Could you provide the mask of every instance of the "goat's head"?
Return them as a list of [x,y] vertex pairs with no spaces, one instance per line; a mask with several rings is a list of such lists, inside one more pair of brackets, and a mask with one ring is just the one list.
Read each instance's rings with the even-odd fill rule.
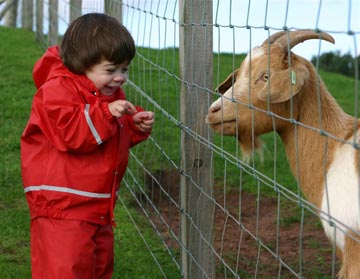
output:
[[307,30],[291,32],[277,32],[264,41],[260,47],[255,47],[247,56],[239,68],[227,77],[215,90],[223,95],[210,106],[206,121],[213,130],[224,135],[236,136],[245,154],[250,152],[254,143],[256,148],[261,147],[257,136],[271,131],[280,129],[282,125],[286,125],[287,121],[276,120],[276,129],[270,112],[281,117],[275,119],[293,118],[297,119],[298,113],[297,105],[299,96],[310,77],[310,73],[305,59],[289,51],[299,43],[311,39],[322,39],[334,43],[334,39],[329,34]]

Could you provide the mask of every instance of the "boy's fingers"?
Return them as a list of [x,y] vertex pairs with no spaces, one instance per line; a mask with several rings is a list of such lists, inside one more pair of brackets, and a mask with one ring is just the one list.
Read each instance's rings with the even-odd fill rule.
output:
[[153,121],[154,119],[154,113],[150,111],[148,113],[148,119]]
[[139,120],[143,120],[148,118],[148,113],[146,112],[142,111],[138,113],[136,114],[138,115],[136,115]]
[[139,112],[141,118],[144,119],[148,119],[149,121],[154,119],[154,113],[152,112],[146,111],[142,111],[144,112]]
[[131,102],[127,101],[126,102],[124,106],[125,108],[125,113],[128,114],[133,114],[137,112],[136,108]]
[[152,125],[154,123],[153,119],[149,119],[151,120],[145,120],[142,122],[146,125]]

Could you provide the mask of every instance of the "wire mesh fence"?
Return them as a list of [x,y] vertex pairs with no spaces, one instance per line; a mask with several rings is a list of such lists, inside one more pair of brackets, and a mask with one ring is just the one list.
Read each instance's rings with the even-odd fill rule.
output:
[[[358,255],[359,192],[357,188],[358,182],[358,127],[359,63],[358,43],[360,35],[360,20],[355,16],[360,7],[358,2],[294,1],[222,1],[218,0],[188,1],[173,0],[85,1],[58,1],[33,1],[40,10],[34,16],[43,14],[41,41],[46,45],[50,43],[51,9],[56,10],[57,30],[61,35],[70,21],[72,8],[75,15],[92,12],[110,12],[121,5],[121,12],[114,13],[132,33],[137,46],[137,55],[131,65],[128,83],[124,87],[128,100],[156,113],[156,123],[149,141],[132,150],[128,170],[123,182],[123,194],[130,198],[140,214],[144,214],[168,253],[170,262],[179,270],[178,278],[335,278],[341,267],[341,258],[337,252],[347,245],[355,251],[353,257]],[[338,110],[336,117],[328,118],[320,91],[323,86],[314,76],[314,103],[305,105],[315,110],[316,119],[306,120],[298,116],[305,112],[296,110],[302,100],[294,96],[289,103],[289,115],[285,117],[275,111],[272,104],[265,102],[265,109],[256,106],[254,100],[255,87],[248,87],[246,102],[237,99],[235,77],[230,82],[234,85],[227,96],[214,89],[245,60],[248,67],[255,67],[257,55],[253,51],[246,59],[246,54],[274,33],[285,30],[287,35],[301,28],[326,32],[333,36],[343,51],[351,54],[354,77],[346,77],[321,71],[319,63],[315,64],[313,73],[320,74],[329,90],[348,115]],[[236,116],[233,120],[234,130],[231,137],[226,136],[225,127],[229,124],[223,111],[220,133],[214,133],[205,121],[207,112],[202,109],[209,106],[219,97],[223,106],[230,101]],[[309,59],[314,55],[317,62],[324,51],[337,51],[339,47],[320,40],[312,40],[296,47],[292,51]],[[142,232],[141,225],[129,214],[164,278],[171,278]],[[273,123],[257,143],[256,125],[260,114],[270,118]],[[250,127],[245,135],[240,127],[243,110],[250,111]],[[277,129],[281,121],[295,131],[291,141]],[[346,135],[338,129],[326,128],[338,125],[340,117],[353,129]],[[241,144],[243,136],[247,138],[249,159],[245,160]],[[333,195],[340,202],[333,208],[328,208]],[[336,187],[335,194],[329,194],[328,187]],[[351,154],[338,160],[339,153]],[[121,196],[120,202],[124,207],[128,206]],[[249,84],[258,77],[250,75]],[[332,241],[326,238],[323,225]],[[203,45],[197,41],[202,33]],[[312,138],[316,138],[318,145],[313,144]],[[263,69],[270,70],[269,62]],[[210,61],[206,66],[198,64]],[[295,60],[289,67],[295,67]],[[182,54],[188,58],[181,60]],[[263,147],[257,152],[258,145]],[[337,187],[342,184],[351,186]]]

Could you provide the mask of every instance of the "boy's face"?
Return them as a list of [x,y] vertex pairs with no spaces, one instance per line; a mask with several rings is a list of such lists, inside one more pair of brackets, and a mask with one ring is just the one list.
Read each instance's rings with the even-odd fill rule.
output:
[[85,75],[91,80],[99,91],[104,95],[110,96],[123,84],[125,83],[128,77],[128,73],[127,75],[129,65],[128,63],[120,64],[115,64],[106,60],[102,60],[101,62],[95,65],[89,70],[85,71]]

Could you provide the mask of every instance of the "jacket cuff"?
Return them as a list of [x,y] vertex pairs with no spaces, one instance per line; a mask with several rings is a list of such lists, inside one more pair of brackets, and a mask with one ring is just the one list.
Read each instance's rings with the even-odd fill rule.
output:
[[102,104],[100,105],[103,112],[105,116],[108,120],[112,120],[113,118],[113,116],[110,111],[109,108],[108,104],[110,103],[106,102],[102,102],[104,103],[100,103]]

